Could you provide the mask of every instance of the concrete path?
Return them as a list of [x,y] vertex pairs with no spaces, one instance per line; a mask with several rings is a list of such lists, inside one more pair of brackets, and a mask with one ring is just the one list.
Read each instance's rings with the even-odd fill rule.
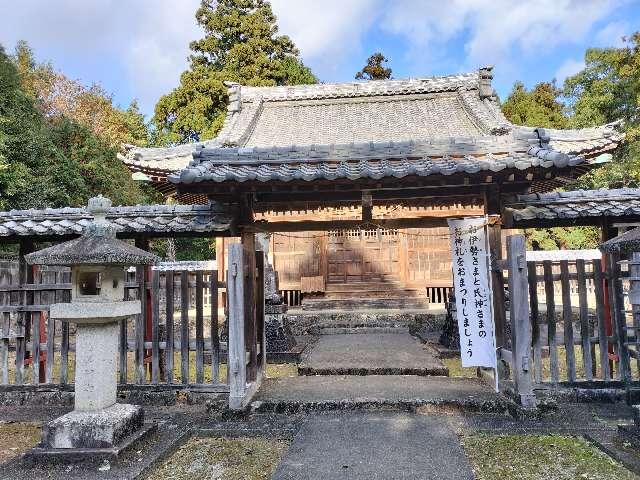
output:
[[303,425],[273,476],[271,480],[383,480],[423,480],[427,479],[458,480],[474,479],[473,474],[456,435],[441,418],[400,413],[343,413],[312,416]]
[[504,400],[485,384],[476,379],[410,376],[373,376],[313,376],[291,377],[265,380],[252,404],[254,410],[266,412],[272,411],[283,412],[348,409],[353,410],[372,408],[393,408],[403,410],[408,410],[425,405],[452,406],[468,411],[494,412],[501,413],[507,408]]
[[305,356],[299,367],[299,374],[304,375],[435,375],[448,376],[448,370],[424,345],[407,333],[368,333],[359,334],[322,335]]

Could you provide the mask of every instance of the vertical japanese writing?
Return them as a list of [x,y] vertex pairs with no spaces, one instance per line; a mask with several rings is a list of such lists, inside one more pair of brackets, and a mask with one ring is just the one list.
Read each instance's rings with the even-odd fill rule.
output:
[[449,220],[451,239],[453,276],[460,336],[462,363],[463,367],[476,366],[495,367],[496,362],[495,349],[495,342],[493,332],[492,306],[488,266],[488,248],[485,224],[485,218],[470,218],[457,220]]

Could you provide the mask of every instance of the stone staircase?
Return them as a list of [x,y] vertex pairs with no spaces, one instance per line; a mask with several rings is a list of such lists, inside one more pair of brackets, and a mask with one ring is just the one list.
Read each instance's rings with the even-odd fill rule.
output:
[[328,284],[325,293],[322,297],[304,298],[302,304],[302,309],[306,311],[333,310],[341,310],[345,311],[360,310],[385,309],[405,310],[409,309],[418,310],[429,308],[429,302],[425,291],[406,288],[393,281],[385,281],[383,282],[356,282],[344,284]]
[[419,323],[439,322],[440,306],[430,305],[425,292],[404,288],[396,282],[358,282],[346,284],[328,284],[325,294],[321,297],[304,297],[301,307],[289,309],[287,314],[288,320],[296,335],[312,334],[317,335],[353,333],[405,333],[409,331],[410,326]]

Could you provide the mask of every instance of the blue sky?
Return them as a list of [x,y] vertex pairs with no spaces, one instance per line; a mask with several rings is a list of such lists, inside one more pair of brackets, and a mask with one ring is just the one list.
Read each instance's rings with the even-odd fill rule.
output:
[[[291,36],[300,49],[304,60],[322,81],[351,81],[370,53],[379,50],[385,54],[396,78],[428,76],[469,71],[486,64],[495,64],[494,85],[503,99],[515,81],[522,80],[528,87],[540,81],[556,78],[560,81],[581,68],[585,49],[592,46],[619,46],[622,36],[640,29],[640,0],[357,0],[272,0],[282,33]],[[34,49],[38,60],[51,62],[66,75],[87,84],[98,83],[111,93],[118,104],[124,107],[134,98],[139,100],[143,112],[150,116],[158,97],[178,85],[180,73],[187,67],[188,43],[202,34],[195,23],[194,14],[200,0],[0,0],[0,43],[10,52],[18,39],[27,40]]]

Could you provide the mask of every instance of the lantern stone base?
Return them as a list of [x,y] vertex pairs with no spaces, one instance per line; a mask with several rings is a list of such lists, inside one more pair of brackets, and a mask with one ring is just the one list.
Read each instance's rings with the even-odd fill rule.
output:
[[38,446],[27,453],[27,458],[34,461],[43,460],[74,461],[116,458],[123,451],[155,430],[156,424],[144,423],[144,412],[140,406],[125,404],[116,404],[103,410],[92,412],[82,412],[74,411],[55,419],[44,425],[42,441]]
[[90,412],[82,411],[74,411],[57,418],[46,424],[43,430],[42,446],[52,448],[105,448],[114,447],[123,439],[142,427],[144,420],[144,412],[140,406],[125,404],[115,404],[102,410]]

